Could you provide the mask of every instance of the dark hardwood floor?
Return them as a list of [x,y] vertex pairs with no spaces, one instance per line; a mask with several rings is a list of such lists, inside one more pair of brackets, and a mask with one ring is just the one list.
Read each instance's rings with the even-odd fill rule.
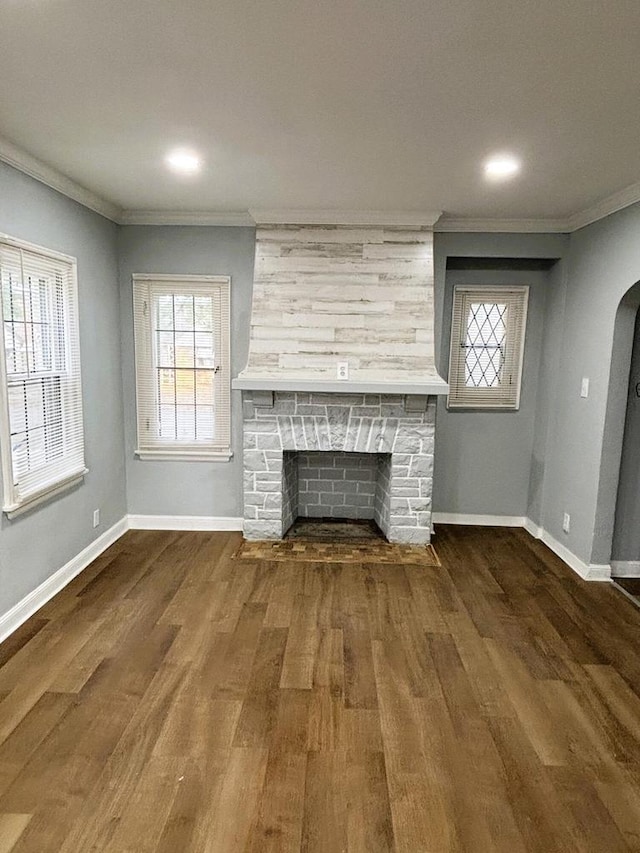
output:
[[611,584],[583,582],[542,545],[520,530],[438,527],[435,543],[442,567],[233,560],[240,534],[131,531],[0,647],[0,853],[126,853],[338,851],[467,851],[471,853],[537,851],[544,853],[640,851],[640,611]]
[[618,585],[624,589],[627,593],[635,598],[640,607],[640,578],[616,578],[615,580]]

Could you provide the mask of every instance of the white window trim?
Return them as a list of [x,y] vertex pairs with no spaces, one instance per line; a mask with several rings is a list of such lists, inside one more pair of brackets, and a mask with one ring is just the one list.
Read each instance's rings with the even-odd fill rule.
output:
[[[162,274],[137,273],[132,275],[134,302],[135,375],[136,393],[136,422],[137,434],[135,456],[141,460],[152,461],[227,462],[232,458],[231,437],[230,297],[231,277],[218,275]],[[153,284],[183,286],[215,286],[221,290],[221,340],[218,348],[221,370],[220,381],[221,389],[227,402],[228,444],[206,448],[194,444],[176,443],[172,446],[169,442],[165,447],[149,447],[140,439],[143,432],[141,423],[140,386],[144,379],[141,375],[146,368],[146,364],[140,364],[143,360],[148,364],[150,358],[147,354],[141,360],[138,355],[142,346],[150,347],[152,331],[150,325],[144,332],[136,318],[135,299],[136,285],[147,283],[150,289]]]
[[[529,286],[483,285],[455,286],[453,294],[451,328],[449,371],[449,393],[447,400],[447,409],[466,409],[515,411],[519,409],[520,403],[529,293]],[[469,388],[464,385],[465,371],[465,363],[461,356],[461,344],[466,331],[467,316],[458,305],[467,296],[478,302],[498,302],[512,296],[521,301],[521,320],[519,326],[510,333],[516,336],[515,382],[510,383],[515,387],[515,397],[511,400],[505,400],[499,385],[495,388]]]
[[29,499],[12,505],[3,505],[3,511],[9,519],[13,519],[29,511],[70,490],[83,483],[84,477],[89,471],[86,467],[77,474],[64,479],[49,487],[37,494],[29,496]]
[[[19,497],[14,478],[10,436],[10,420],[8,396],[9,385],[7,372],[4,333],[4,315],[0,308],[0,460],[3,488],[3,503],[2,510],[10,520],[29,511],[57,496],[66,492],[81,484],[88,471],[84,463],[79,469],[53,481],[37,491],[24,498]],[[78,311],[77,261],[75,257],[0,232],[0,243],[15,249],[41,256],[49,260],[58,261],[70,267],[70,279],[76,302],[76,315]],[[79,347],[79,328],[75,330]],[[81,385],[81,375],[79,379]]]

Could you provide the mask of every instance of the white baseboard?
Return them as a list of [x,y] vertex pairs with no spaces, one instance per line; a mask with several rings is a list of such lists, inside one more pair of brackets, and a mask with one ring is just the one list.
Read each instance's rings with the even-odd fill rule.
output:
[[165,515],[149,515],[129,514],[128,519],[128,529],[159,530],[195,531],[241,531],[243,527],[243,519],[238,517],[181,516]]
[[579,558],[565,546],[559,542],[545,530],[541,529],[541,534],[538,538],[558,556],[583,579],[591,581],[610,581],[611,577],[611,566],[607,564],[587,564]]
[[525,517],[496,515],[485,515],[463,514],[434,512],[432,515],[432,522],[436,523],[456,525],[516,527],[524,527],[526,521]]
[[640,561],[612,561],[611,566],[611,573],[612,577],[633,578],[640,578]]
[[542,539],[544,533],[544,529],[528,518],[525,518],[524,527],[534,538],[538,539]]
[[119,521],[101,535],[4,614],[0,618],[0,643],[11,634],[61,590],[103,552],[126,532],[128,528],[127,517]]
[[[432,517],[433,523],[465,525],[521,527],[527,530],[533,537],[541,540],[546,545],[583,579],[591,581],[610,581],[612,573],[612,567],[608,565],[587,564],[570,551],[566,546],[559,542],[543,528],[527,517],[509,516],[472,515],[433,512]],[[638,575],[640,578],[640,564],[638,564]]]

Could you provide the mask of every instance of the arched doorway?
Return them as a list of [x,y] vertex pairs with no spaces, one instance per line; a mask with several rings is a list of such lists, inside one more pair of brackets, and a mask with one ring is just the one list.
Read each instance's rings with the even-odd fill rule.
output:
[[611,560],[612,576],[626,591],[640,599],[640,309],[637,309],[628,389],[628,395],[616,506]]
[[[637,350],[638,364],[640,368],[640,323],[638,319],[640,304],[640,282],[636,282],[621,299],[616,313],[600,470],[600,475],[592,556],[592,563],[616,563],[616,549],[623,546],[628,550],[633,537],[626,536],[629,513],[633,511],[631,503],[628,499],[632,490],[633,473],[630,467],[621,471],[621,465],[635,465],[633,452],[622,454],[625,443],[625,427],[629,402],[632,358],[636,336],[639,340]],[[619,494],[623,495],[625,507],[616,512]],[[638,437],[638,463],[640,466],[640,431]],[[634,520],[640,534],[640,515]],[[633,442],[633,434],[628,434],[628,442]],[[630,429],[635,430],[635,408],[634,404],[634,423]],[[631,390],[635,395],[635,381]],[[637,505],[640,514],[640,496]],[[637,412],[640,418],[640,404]]]

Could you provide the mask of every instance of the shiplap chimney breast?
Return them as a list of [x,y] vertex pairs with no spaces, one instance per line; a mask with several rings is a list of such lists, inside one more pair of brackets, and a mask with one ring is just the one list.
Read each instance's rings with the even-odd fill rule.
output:
[[249,360],[239,379],[279,379],[336,380],[338,362],[349,362],[349,381],[441,382],[434,365],[433,234],[432,227],[321,225],[263,225],[257,229]]

